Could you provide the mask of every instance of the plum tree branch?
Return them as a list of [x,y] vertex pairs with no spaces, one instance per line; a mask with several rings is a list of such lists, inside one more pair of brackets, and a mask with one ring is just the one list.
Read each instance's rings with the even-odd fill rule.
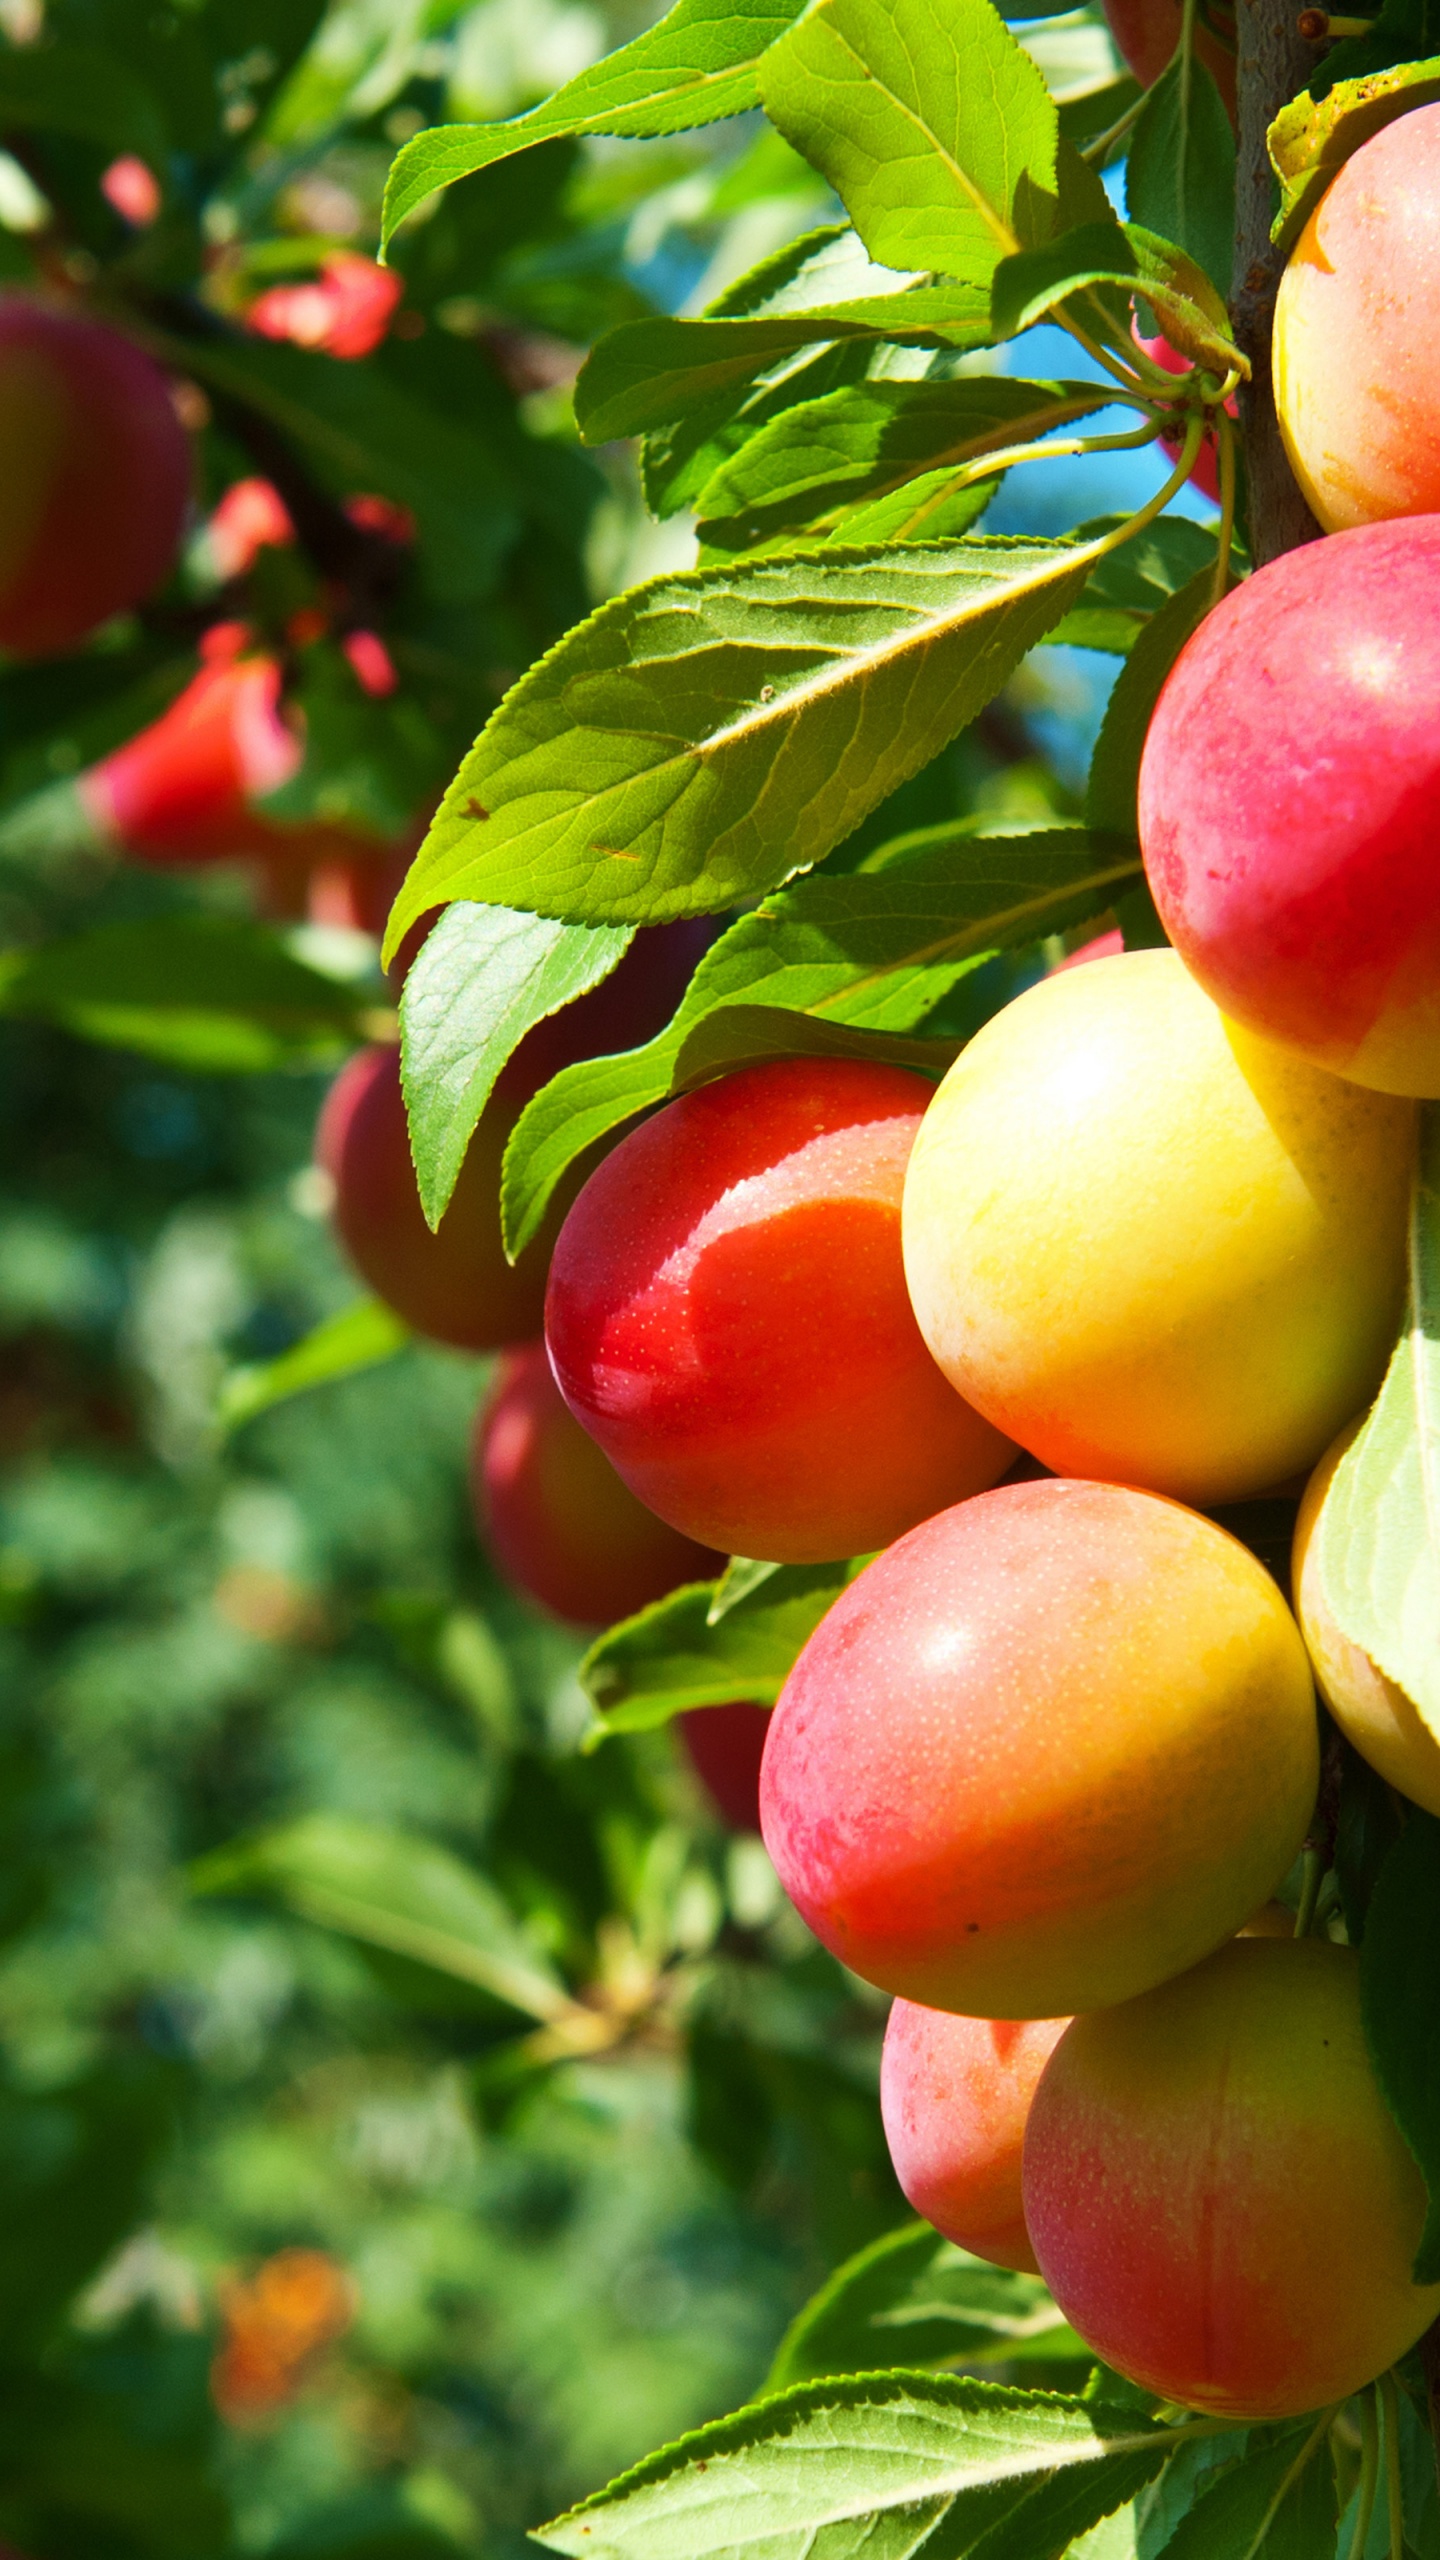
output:
[[1238,120],[1235,281],[1231,313],[1237,341],[1251,361],[1252,377],[1238,392],[1247,481],[1252,552],[1257,565],[1318,537],[1320,530],[1289,468],[1275,412],[1270,363],[1275,298],[1283,262],[1270,241],[1275,185],[1266,146],[1267,129],[1282,106],[1297,93],[1314,70],[1314,54],[1299,34],[1294,0],[1236,0]]

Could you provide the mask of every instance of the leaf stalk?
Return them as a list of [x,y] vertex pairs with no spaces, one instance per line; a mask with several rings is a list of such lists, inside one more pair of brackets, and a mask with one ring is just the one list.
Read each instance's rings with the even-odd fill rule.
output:
[[1379,2431],[1376,2392],[1373,2388],[1363,2395],[1360,2404],[1361,2462],[1354,2524],[1345,2560],[1363,2560],[1377,2491],[1379,2470]]

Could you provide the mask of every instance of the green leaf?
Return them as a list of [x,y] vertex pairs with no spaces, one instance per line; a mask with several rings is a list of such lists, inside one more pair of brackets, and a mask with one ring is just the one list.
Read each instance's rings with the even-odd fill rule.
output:
[[1093,2362],[1092,2353],[1075,2337],[1040,2278],[995,2267],[948,2242],[929,2225],[915,2221],[882,2236],[838,2268],[794,2320],[781,2343],[764,2388],[768,2393],[826,2375],[877,2371],[890,2364],[915,2369],[991,2357],[1015,2358],[1030,2355]]
[[[1357,149],[1396,117],[1440,98],[1440,59],[1409,61],[1359,77],[1324,78],[1324,96],[1306,90],[1282,109],[1267,133],[1268,150],[1280,185],[1279,207],[1272,230],[1277,245],[1287,252],[1340,168]],[[1341,45],[1327,59],[1326,71],[1346,49]]]
[[718,1008],[695,1024],[680,1046],[673,1069],[673,1090],[682,1091],[758,1062],[790,1056],[850,1057],[905,1067],[939,1079],[959,1053],[960,1042],[948,1038],[908,1039],[892,1033],[862,1030],[802,1011],[762,1005],[735,1004]]
[[1343,1735],[1337,1737],[1340,1755],[1339,1801],[1334,1863],[1349,1944],[1358,1948],[1363,1942],[1370,1902],[1385,1860],[1403,1828],[1404,1815],[1400,1798]]
[[259,1072],[285,1064],[325,1061],[360,1036],[367,1008],[365,996],[293,958],[276,936],[248,923],[215,917],[175,915],[104,927],[28,952],[0,956],[0,1013],[45,1020],[88,1040],[131,1050],[197,1072]]
[[263,1411],[297,1393],[347,1377],[393,1357],[411,1341],[410,1328],[381,1300],[366,1296],[324,1320],[290,1348],[267,1362],[246,1364],[231,1371],[223,1383],[217,1403],[217,1422],[224,1433],[231,1433]]
[[505,1164],[501,1206],[509,1248],[517,1255],[536,1231],[556,1186],[584,1148],[680,1088],[682,1051],[701,1027],[729,1007],[776,1010],[893,1037],[909,1033],[963,976],[997,953],[1070,929],[1104,911],[1141,873],[1137,846],[1070,828],[987,839],[960,822],[916,832],[881,848],[861,872],[800,881],[733,925],[703,958],[670,1027],[624,1058],[584,1061],[564,1070],[528,1105],[511,1137]]
[[741,1595],[712,1623],[711,1609],[720,1586],[711,1582],[685,1586],[609,1631],[594,1644],[580,1665],[580,1679],[608,1733],[648,1729],[694,1707],[743,1701],[773,1706],[798,1653],[849,1578],[849,1567],[838,1565],[787,1566]]
[[[706,397],[685,401],[681,414],[647,436],[641,463],[646,499],[653,512],[663,516],[691,503],[715,471],[766,419],[797,401],[865,378],[873,350],[865,337],[852,334],[814,349],[790,349],[769,371],[769,379],[741,378]],[[870,261],[851,226],[840,222],[812,231],[758,262],[705,308],[704,320],[762,317],[846,304],[858,296],[885,295],[903,279]],[[984,323],[980,294],[966,297],[977,327]],[[778,135],[771,136],[777,148],[789,150]]]
[[731,1556],[722,1574],[713,1587],[707,1615],[707,1625],[714,1627],[737,1604],[785,1569],[777,1561]]
[[1081,316],[1123,350],[1130,345],[1130,307],[1136,293],[1151,305],[1170,343],[1193,363],[1221,373],[1247,368],[1233,340],[1226,309],[1209,278],[1186,253],[1134,224],[1086,225],[1048,243],[1004,259],[996,269],[992,289],[992,317],[997,337],[1016,336],[1075,298],[1081,302]]
[[[1051,641],[1108,650],[1127,656],[1143,628],[1181,588],[1207,568],[1213,573],[1217,542],[1212,530],[1186,517],[1161,515],[1138,536],[1107,554],[1090,574],[1078,604],[1050,636]],[[1124,519],[1105,517],[1077,528],[1081,540],[1118,529]]]
[[1223,300],[1229,297],[1233,252],[1236,153],[1234,131],[1210,70],[1192,54],[1177,56],[1148,93],[1131,135],[1127,160],[1126,201],[1130,217],[1152,233],[1179,244],[1205,272]]
[[633,938],[633,927],[569,925],[522,912],[458,901],[434,925],[408,974],[401,1004],[402,1074],[421,1203],[431,1228],[437,1227],[452,1194],[473,1133],[503,1065],[528,1030],[610,974]]
[[1110,80],[1102,87],[1057,98],[1061,135],[1081,148],[1094,137],[1108,132],[1136,103],[1142,93],[1138,83],[1127,73]]
[[1137,639],[1111,694],[1092,758],[1086,800],[1086,817],[1090,827],[1122,836],[1137,834],[1137,792],[1140,761],[1152,714],[1172,665],[1214,602],[1214,572],[1209,567],[1198,572],[1150,619]]
[[1402,1834],[1386,1857],[1369,1904],[1360,1956],[1361,1994],[1367,2044],[1384,2097],[1427,2182],[1428,2212],[1412,2272],[1417,2285],[1440,2282],[1440,1969],[1435,1958],[1440,1942],[1440,1821],[1412,1805]]
[[719,400],[751,383],[800,349],[846,339],[974,350],[992,339],[989,297],[972,285],[938,284],[742,318],[650,319],[623,324],[603,338],[583,366],[575,387],[575,416],[586,442],[600,444],[673,424],[698,408],[710,413]]
[[665,577],[613,600],[563,640],[511,690],[462,767],[391,911],[389,949],[427,908],[460,896],[590,923],[651,921],[722,910],[815,863],[986,705],[1026,653],[1074,602],[1094,557],[1086,546],[982,537],[968,543],[771,561]]
[[929,2542],[953,2560],[1046,2560],[1157,2472],[1189,2427],[1163,2429],[1131,2410],[1022,2392],[971,2379],[901,2374],[806,2384],[701,2430],[656,2454],[534,2537],[549,2550],[618,2560],[801,2560],[817,2551],[834,2560],[899,2560]]
[[1049,238],[1058,221],[1057,112],[1040,70],[986,0],[887,0],[820,0],[772,50],[760,70],[760,97],[769,118],[833,185],[872,256],[895,268],[934,272],[984,286],[1000,257]]
[[163,175],[168,161],[168,134],[153,91],[124,58],[102,47],[77,45],[17,46],[8,43],[0,51],[0,126],[54,132],[94,143],[112,151],[138,153]]
[[1419,1147],[1410,1226],[1410,1291],[1405,1324],[1375,1404],[1332,1478],[1315,1532],[1322,1592],[1340,1630],[1410,1697],[1427,1728],[1440,1736],[1440,1106],[1421,1105]]
[[1393,67],[1415,64],[1432,69],[1440,37],[1440,15],[1435,0],[1382,0],[1381,8],[1362,33],[1341,40],[1326,55],[1309,83],[1312,96],[1327,96],[1338,83],[1362,82]]
[[1066,2560],[1143,2560],[1139,2538],[1139,2510],[1137,2504],[1132,2503],[1107,2517],[1069,2546]]
[[400,222],[436,191],[499,159],[548,139],[598,134],[644,137],[666,135],[739,114],[756,105],[756,65],[794,16],[800,0],[680,0],[657,24],[572,79],[543,104],[506,123],[445,125],[418,133],[401,149],[390,171],[384,202],[383,237],[387,245]]
[[1217,2560],[1333,2560],[1337,2519],[1336,2487],[1327,2442],[1331,2413],[1327,2410],[1320,2419],[1282,2430],[1255,2429],[1244,2459],[1223,2469],[1212,2484],[1204,2489],[1171,2537],[1152,2546],[1157,2560]]
[[[918,474],[957,468],[1015,442],[1029,441],[1102,405],[1106,395],[1088,385],[1024,381],[993,376],[945,381],[867,381],[791,407],[759,430],[707,483],[696,501],[700,539],[711,553],[748,551],[794,536],[796,528],[847,539],[847,520],[857,505],[895,493],[908,497]],[[987,480],[972,495],[977,510],[994,484]]]
[[190,1869],[191,1888],[202,1895],[267,1893],[311,1921],[430,1966],[474,1985],[538,2020],[552,2021],[571,2007],[566,1989],[514,1921],[488,1880],[434,1841],[323,1812],[257,1838],[213,1852]]

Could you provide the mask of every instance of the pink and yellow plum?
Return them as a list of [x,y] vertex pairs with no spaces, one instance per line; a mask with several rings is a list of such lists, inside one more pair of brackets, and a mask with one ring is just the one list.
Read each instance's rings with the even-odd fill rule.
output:
[[812,1930],[852,1971],[908,2000],[973,2017],[1050,2019],[1126,1999],[1194,1963],[1239,1928],[1284,1874],[1304,1838],[1317,1783],[1316,1713],[1308,1664],[1296,1625],[1270,1575],[1227,1531],[1183,1506],[1119,1485],[1045,1478],[995,1489],[924,1522],[862,1571],[833,1605],[793,1666],[772,1720],[762,1772],[762,1832],[783,1884]]
[[1011,2269],[1039,2272],[1024,2221],[1021,2187],[1023,2137],[1035,2087],[1069,2020],[988,2020],[955,2015],[896,1999],[888,2021],[881,2064],[881,2111],[891,2162],[906,2199],[947,2238],[974,2254]]
[[1238,1940],[1178,1979],[1102,2013],[1077,2019],[1060,2040],[1038,2085],[1024,2142],[1023,2193],[1026,2222],[1041,2270],[1066,2317],[1105,2363],[1159,2398],[1240,2422],[1288,2418],[1342,2402],[1405,2354],[1440,2311],[1440,2286],[1414,2284],[1410,2269],[1425,2221],[1425,2182],[1382,2098],[1365,2047],[1355,1952],[1319,1940]]
[[1433,360],[1434,311],[1440,290],[1440,104],[1417,106],[1369,137],[1339,168],[1310,216],[1287,263],[1276,302],[1272,359],[1276,406],[1287,452],[1305,497],[1327,533],[1381,519],[1440,513],[1440,392]]
[[1172,669],[1151,722],[1140,770],[1139,823],[1146,870],[1165,930],[1201,987],[1236,1022],[1357,1083],[1398,1095],[1440,1096],[1440,890],[1434,858],[1433,812],[1440,789],[1440,732],[1433,714],[1440,678],[1440,513],[1364,525],[1285,554],[1242,583],[1199,627]]

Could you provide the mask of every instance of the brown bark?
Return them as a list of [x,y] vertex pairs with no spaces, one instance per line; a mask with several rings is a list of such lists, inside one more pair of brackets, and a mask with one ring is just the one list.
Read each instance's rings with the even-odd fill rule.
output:
[[1240,390],[1241,429],[1248,485],[1251,539],[1256,566],[1319,536],[1320,530],[1289,469],[1274,408],[1270,363],[1274,302],[1283,262],[1270,242],[1274,183],[1265,141],[1269,123],[1314,73],[1315,53],[1298,32],[1296,0],[1236,0],[1238,119],[1235,280],[1231,315],[1238,342],[1251,361],[1254,378]]

